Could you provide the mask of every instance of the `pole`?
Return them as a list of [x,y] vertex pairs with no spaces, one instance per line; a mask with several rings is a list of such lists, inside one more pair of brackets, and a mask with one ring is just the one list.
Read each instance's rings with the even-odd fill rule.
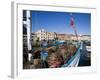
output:
[[27,24],[27,41],[28,53],[28,60],[31,61],[31,58],[32,54],[30,53],[31,49],[31,24],[30,19],[31,15],[30,17],[30,11],[27,10],[26,13],[27,22],[26,20]]

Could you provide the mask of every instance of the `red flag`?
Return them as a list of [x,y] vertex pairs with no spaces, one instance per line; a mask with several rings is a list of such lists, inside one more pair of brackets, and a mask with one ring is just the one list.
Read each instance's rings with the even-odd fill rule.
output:
[[70,13],[71,17],[70,22],[70,26],[73,27],[74,27],[74,18],[72,14],[73,13]]
[[78,41],[78,39],[77,31],[74,24],[74,18],[71,12],[70,16],[71,14],[70,25],[74,30],[75,34],[77,38]]
[[74,20],[73,16],[71,16],[70,25],[72,27],[74,27]]

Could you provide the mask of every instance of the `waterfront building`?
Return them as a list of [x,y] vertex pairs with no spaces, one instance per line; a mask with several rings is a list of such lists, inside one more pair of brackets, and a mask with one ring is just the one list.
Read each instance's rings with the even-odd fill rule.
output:
[[81,38],[82,41],[91,41],[91,36],[89,35],[82,35]]
[[39,41],[46,40],[54,40],[56,37],[56,33],[54,32],[49,32],[44,29],[40,29],[42,30],[39,30],[36,32],[35,33],[37,37],[39,40]]
[[57,34],[58,41],[59,40],[71,40],[71,39],[70,35],[66,34]]

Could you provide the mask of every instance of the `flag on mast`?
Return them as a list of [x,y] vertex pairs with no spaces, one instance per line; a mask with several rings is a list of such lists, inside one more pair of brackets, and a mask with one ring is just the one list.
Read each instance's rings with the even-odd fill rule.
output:
[[74,19],[72,15],[72,13],[69,15],[71,15],[70,26],[74,28]]
[[70,21],[70,25],[74,30],[77,40],[78,42],[78,37],[76,28],[75,27],[74,18],[72,14],[73,13],[70,13],[71,17]]

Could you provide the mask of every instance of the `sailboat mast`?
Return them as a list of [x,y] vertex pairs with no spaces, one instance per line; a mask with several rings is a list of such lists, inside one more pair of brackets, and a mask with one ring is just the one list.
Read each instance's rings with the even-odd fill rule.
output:
[[27,24],[27,43],[28,51],[32,50],[31,49],[31,23],[30,19],[31,15],[30,16],[30,11],[27,10],[26,12]]

